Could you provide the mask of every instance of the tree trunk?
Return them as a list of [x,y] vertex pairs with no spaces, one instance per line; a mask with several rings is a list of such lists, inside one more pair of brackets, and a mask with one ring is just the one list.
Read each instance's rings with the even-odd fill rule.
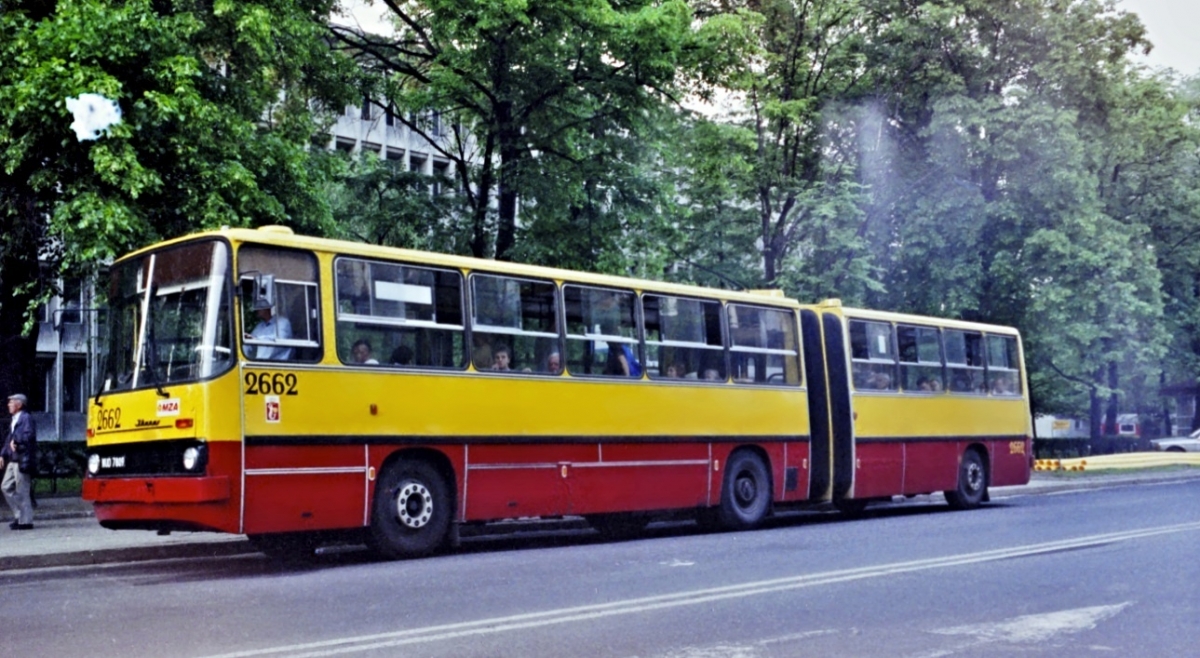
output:
[[1117,421],[1118,413],[1118,396],[1115,389],[1117,388],[1119,382],[1118,373],[1118,365],[1115,361],[1108,364],[1108,386],[1111,392],[1109,396],[1105,412],[1104,434],[1110,436],[1114,436],[1118,434],[1118,425]]
[[36,353],[38,326],[35,322],[29,336],[22,335],[27,309],[39,286],[33,284],[39,280],[38,246],[41,242],[39,233],[44,219],[34,210],[35,206],[31,199],[16,199],[14,208],[6,209],[14,212],[8,215],[0,245],[0,398],[6,399],[10,395],[17,393],[30,394],[39,383],[36,379]]
[[1091,441],[1099,441],[1102,437],[1102,401],[1097,389],[1094,385],[1090,390],[1089,431]]

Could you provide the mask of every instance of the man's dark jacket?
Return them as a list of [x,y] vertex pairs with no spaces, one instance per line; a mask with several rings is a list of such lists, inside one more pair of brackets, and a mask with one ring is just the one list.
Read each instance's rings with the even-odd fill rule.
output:
[[[19,465],[19,470],[23,473],[36,476],[37,460],[37,444],[35,423],[30,413],[22,410],[14,427],[4,442],[3,457],[7,460],[14,459]],[[10,441],[15,442],[16,446],[16,455],[11,455]]]

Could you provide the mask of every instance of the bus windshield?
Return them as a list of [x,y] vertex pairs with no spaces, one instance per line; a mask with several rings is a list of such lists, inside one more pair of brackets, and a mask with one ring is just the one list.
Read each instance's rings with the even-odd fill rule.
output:
[[209,240],[157,251],[118,264],[112,269],[108,292],[108,324],[100,341],[101,355],[98,389],[102,393],[174,384],[206,378],[224,371],[233,363],[229,249],[224,242]]

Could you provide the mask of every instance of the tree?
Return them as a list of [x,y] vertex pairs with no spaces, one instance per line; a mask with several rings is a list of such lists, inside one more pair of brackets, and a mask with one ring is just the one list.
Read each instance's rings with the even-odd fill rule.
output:
[[875,103],[886,116],[865,169],[878,168],[867,213],[880,237],[871,241],[877,262],[888,273],[872,304],[1018,325],[1025,330],[1036,408],[1092,407],[1118,390],[1120,364],[1150,364],[1161,349],[1159,278],[1143,223],[1115,211],[1110,182],[1115,162],[1126,155],[1113,148],[1131,136],[1119,118],[1139,109],[1124,92],[1132,74],[1127,55],[1147,45],[1136,17],[1116,11],[1113,2],[1098,0],[1015,2],[948,0],[918,4],[904,0],[871,2],[882,21],[870,41],[870,59],[880,78]]
[[[319,194],[324,173],[312,166],[307,150],[319,128],[313,121],[312,108],[326,102],[343,105],[348,99],[339,82],[348,70],[326,46],[326,22],[334,0],[131,0],[112,2],[5,0],[0,6],[0,212],[4,229],[0,242],[0,324],[2,388],[27,387],[22,374],[33,372],[34,343],[25,338],[35,304],[51,292],[61,272],[79,275],[136,246],[207,226],[281,223],[318,233],[328,229],[328,208]],[[81,142],[71,133],[65,100],[86,92],[100,94],[118,103],[124,118],[97,141]],[[23,341],[15,354],[10,344]]]
[[[578,166],[591,150],[574,148],[585,135],[617,134],[634,130],[640,115],[675,97],[677,85],[692,71],[703,71],[712,52],[702,30],[693,26],[691,13],[683,1],[542,0],[535,2],[425,0],[407,2],[384,0],[398,28],[394,36],[365,35],[351,29],[335,29],[334,34],[374,77],[366,81],[368,93],[381,97],[410,129],[426,136],[453,165],[472,226],[471,252],[477,256],[512,257],[518,236],[517,211],[530,183],[550,173],[564,161]],[[448,138],[433,133],[432,126],[448,126]],[[430,122],[430,111],[437,112],[440,122]]]
[[326,189],[333,216],[337,218],[335,235],[344,239],[374,244],[452,253],[466,253],[470,232],[458,223],[452,211],[453,200],[445,192],[435,192],[449,182],[404,169],[401,163],[383,160],[372,155],[340,163],[339,171]]

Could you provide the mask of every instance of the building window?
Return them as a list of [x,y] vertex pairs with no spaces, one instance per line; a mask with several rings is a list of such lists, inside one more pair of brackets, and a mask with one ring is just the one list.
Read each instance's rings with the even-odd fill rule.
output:
[[63,367],[63,404],[62,408],[64,412],[86,412],[86,401],[87,397],[86,384],[86,374],[87,368],[86,359],[80,358],[64,358]]
[[63,282],[63,289],[60,304],[60,323],[65,324],[83,324],[82,311],[84,307],[84,289],[83,282],[78,279],[69,279]]
[[440,161],[433,161],[433,181],[431,187],[432,195],[439,196],[449,191],[449,163]]

